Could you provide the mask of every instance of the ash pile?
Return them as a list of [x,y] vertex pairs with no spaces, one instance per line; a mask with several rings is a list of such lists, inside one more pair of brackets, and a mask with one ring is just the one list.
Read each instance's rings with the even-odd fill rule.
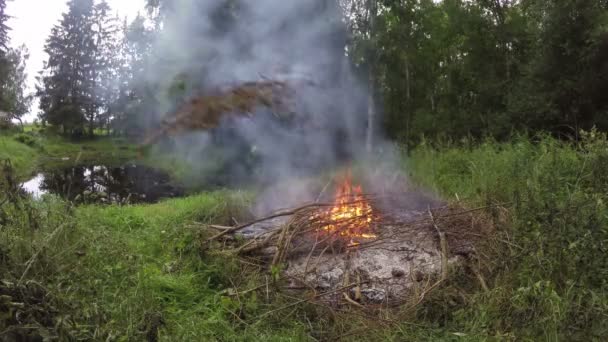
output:
[[336,306],[345,304],[357,306],[399,306],[418,301],[448,278],[452,269],[465,268],[476,272],[477,246],[491,233],[492,227],[488,220],[476,210],[467,210],[458,206],[440,205],[436,202],[416,200],[417,205],[400,207],[394,203],[406,203],[408,198],[421,195],[412,193],[373,195],[363,193],[360,187],[353,187],[349,181],[344,181],[338,187],[333,201],[310,203],[297,208],[278,211],[266,217],[234,227],[212,226],[218,233],[208,241],[224,239],[224,246],[230,246],[225,241],[244,241],[228,249],[251,262],[262,264],[269,270],[280,270],[283,289],[287,291],[299,293],[327,305]]

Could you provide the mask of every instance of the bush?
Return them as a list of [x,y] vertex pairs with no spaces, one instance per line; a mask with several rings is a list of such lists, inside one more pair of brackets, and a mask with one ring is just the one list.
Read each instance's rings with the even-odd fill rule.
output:
[[39,146],[39,143],[37,138],[31,134],[25,133],[20,133],[15,136],[14,139],[19,142],[26,145],[31,147],[35,147]]

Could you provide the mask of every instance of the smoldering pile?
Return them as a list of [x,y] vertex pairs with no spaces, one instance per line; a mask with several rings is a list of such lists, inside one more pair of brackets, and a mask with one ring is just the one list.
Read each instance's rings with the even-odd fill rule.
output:
[[[310,203],[297,208],[280,211],[252,222],[233,227],[215,226],[209,227],[219,232],[206,241],[222,241],[223,250],[237,255],[245,260],[263,265],[270,270],[282,270],[281,277],[284,290],[297,293],[325,305],[337,306],[345,304],[359,306],[398,306],[410,303],[419,303],[430,291],[436,288],[451,275],[450,269],[465,268],[483,282],[479,273],[477,248],[491,233],[493,224],[478,210],[468,210],[458,206],[443,206],[418,210],[400,210],[396,205],[390,209],[382,208],[385,201],[399,201],[398,197],[362,195],[351,202],[341,202],[348,207],[368,203],[372,209],[351,217],[330,214],[337,203]],[[364,222],[369,222],[369,227],[364,231],[350,230]],[[348,227],[345,229],[328,229],[328,227]]]

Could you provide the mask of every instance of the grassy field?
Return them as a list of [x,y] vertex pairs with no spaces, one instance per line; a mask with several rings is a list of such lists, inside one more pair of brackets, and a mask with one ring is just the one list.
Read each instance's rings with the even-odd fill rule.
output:
[[[94,206],[72,207],[52,197],[37,203],[24,202],[18,209],[7,205],[0,241],[0,274],[4,280],[23,287],[41,284],[50,304],[58,313],[49,314],[51,325],[32,328],[39,333],[89,340],[210,341],[324,341],[340,339],[357,341],[470,341],[511,340],[516,341],[601,340],[608,335],[608,207],[608,178],[604,169],[608,159],[608,140],[601,134],[591,133],[579,145],[569,145],[544,136],[533,141],[521,138],[507,144],[494,142],[418,147],[402,164],[416,182],[436,191],[446,198],[473,207],[488,206],[487,214],[501,218],[499,256],[490,260],[485,278],[489,289],[485,292],[476,284],[466,284],[457,274],[404,319],[386,326],[358,316],[356,312],[333,313],[305,304],[266,315],[292,300],[275,290],[254,292],[239,296],[230,295],[230,288],[253,288],[269,278],[257,269],[244,269],[232,257],[206,249],[201,243],[205,233],[200,224],[207,222],[230,224],[231,217],[239,218],[252,195],[247,193],[213,192],[151,205],[131,206]],[[0,319],[0,334],[8,329]],[[391,314],[381,313],[376,318],[391,318]]]

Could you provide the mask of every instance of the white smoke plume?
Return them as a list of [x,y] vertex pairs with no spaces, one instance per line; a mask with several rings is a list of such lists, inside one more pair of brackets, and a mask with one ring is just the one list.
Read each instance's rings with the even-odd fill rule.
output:
[[[298,115],[306,115],[313,124],[304,129],[294,129],[276,121],[261,108],[251,119],[242,119],[235,126],[224,130],[244,141],[249,151],[254,150],[261,166],[254,169],[237,155],[243,152],[242,146],[230,149],[231,141],[224,141],[228,148],[224,153],[236,154],[227,171],[229,178],[238,178],[255,173],[254,178],[258,184],[278,183],[283,179],[303,178],[311,173],[326,170],[348,160],[352,160],[364,155],[365,130],[367,125],[365,113],[366,87],[357,81],[345,52],[347,36],[343,13],[334,1],[314,0],[260,0],[239,2],[236,20],[218,21],[217,14],[227,2],[223,0],[175,0],[170,3],[164,20],[162,32],[155,45],[159,67],[154,74],[147,77],[156,77],[156,82],[168,84],[176,74],[200,77],[198,87],[208,89],[219,86],[259,80],[262,76],[279,80],[304,79],[313,81],[316,85],[297,89]],[[179,150],[201,169],[209,169],[212,162],[206,158],[205,149],[211,139],[209,133],[201,132],[177,140]],[[263,210],[290,205],[292,201],[310,200],[319,195],[319,186],[298,186],[293,181],[280,184],[294,184],[280,190],[284,196],[275,196],[278,203],[264,203]],[[172,104],[166,103],[162,111],[170,112]],[[221,136],[222,128],[213,134]]]

